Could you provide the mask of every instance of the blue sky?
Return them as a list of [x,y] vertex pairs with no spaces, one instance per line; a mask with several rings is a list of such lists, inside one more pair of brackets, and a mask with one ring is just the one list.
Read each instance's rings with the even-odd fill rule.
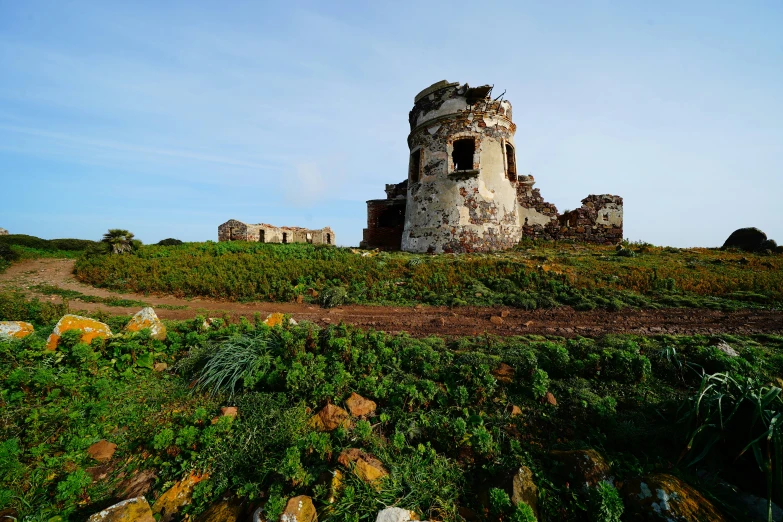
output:
[[105,2],[0,0],[0,227],[45,238],[70,237],[97,239],[109,228],[128,228],[146,243],[172,236],[184,240],[216,240],[217,225],[229,219],[311,227],[333,226],[340,245],[357,245],[366,222],[366,200],[384,197],[384,184],[402,181],[407,174],[407,115],[417,92],[440,79],[492,85],[513,103],[519,169],[535,176],[543,196],[563,210],[576,208],[588,193],[613,193],[625,197],[625,237],[661,245],[718,247],[735,228],[755,225],[783,244],[783,4],[777,1],[725,2],[354,2]]

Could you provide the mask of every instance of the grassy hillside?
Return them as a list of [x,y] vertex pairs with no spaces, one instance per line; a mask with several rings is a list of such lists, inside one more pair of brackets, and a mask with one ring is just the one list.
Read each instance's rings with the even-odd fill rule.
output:
[[72,239],[57,239],[47,240],[33,236],[18,234],[0,235],[0,273],[4,270],[14,261],[22,259],[28,259],[44,257],[67,258],[77,258],[85,251],[91,248],[95,248],[99,243],[90,240]]
[[729,309],[744,306],[780,306],[783,301],[783,256],[751,254],[704,249],[674,249],[634,243],[618,250],[612,247],[546,243],[522,245],[513,251],[504,253],[430,256],[401,253],[370,253],[341,248],[307,245],[274,245],[242,242],[222,243],[207,242],[171,246],[145,246],[130,255],[96,256],[81,258],[76,265],[76,276],[83,282],[122,291],[166,293],[182,296],[199,296],[244,301],[290,301],[301,295],[306,302],[347,303],[461,305],[505,305],[530,309],[568,304],[579,310],[599,308],[690,306]]
[[[553,450],[592,448],[602,452],[617,482],[655,470],[679,474],[708,492],[711,485],[696,480],[696,468],[687,465],[706,449],[700,464],[765,491],[763,475],[754,469],[752,451],[733,459],[756,432],[727,421],[725,432],[707,427],[687,451],[689,435],[710,419],[694,414],[694,397],[705,397],[702,376],[722,372],[740,384],[749,400],[783,371],[783,336],[655,337],[612,336],[597,340],[535,337],[439,339],[416,339],[340,326],[320,329],[310,324],[272,328],[246,321],[204,330],[200,320],[169,324],[169,338],[161,343],[142,334],[83,344],[68,334],[56,353],[43,350],[45,339],[61,309],[7,294],[0,299],[0,318],[30,318],[39,324],[35,334],[21,341],[0,342],[0,509],[15,507],[20,520],[81,520],[116,500],[127,478],[152,469],[157,477],[147,495],[150,499],[190,473],[208,471],[211,477],[198,485],[188,512],[197,514],[229,492],[265,508],[273,521],[287,498],[301,493],[313,496],[321,520],[374,520],[380,506],[393,504],[414,510],[424,519],[451,521],[473,513],[483,520],[525,520],[506,503],[501,490],[521,464],[530,467],[539,490],[541,520],[616,520],[623,508],[613,487],[582,491],[574,486]],[[359,448],[377,457],[391,474],[373,487],[343,468],[344,479],[333,503],[328,480],[344,448]],[[353,391],[377,402],[376,413],[330,432],[316,431],[308,420],[327,403],[342,404]],[[87,447],[104,438],[118,445],[116,454],[106,466],[99,466],[87,456]],[[238,406],[240,416],[211,421],[226,404]],[[177,370],[159,373],[151,370],[153,362],[166,362]],[[726,393],[723,398],[726,411],[744,398]],[[731,358],[715,344],[728,341],[739,355]],[[127,318],[108,318],[114,331],[119,331]]]

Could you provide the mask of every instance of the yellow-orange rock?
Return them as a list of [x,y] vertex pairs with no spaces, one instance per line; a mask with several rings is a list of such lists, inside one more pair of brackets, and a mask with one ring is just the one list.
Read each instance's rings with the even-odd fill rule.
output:
[[196,518],[196,522],[236,522],[240,520],[243,511],[241,502],[234,499],[227,499],[213,505]]
[[514,368],[509,365],[505,363],[501,363],[498,367],[491,372],[494,377],[500,382],[505,383],[509,383],[513,382],[515,372]]
[[302,495],[289,499],[289,500],[283,513],[280,518],[280,522],[317,522],[317,513],[311,498],[308,496]]
[[341,426],[345,428],[350,428],[350,416],[347,411],[333,404],[327,404],[321,411],[310,419],[309,426],[317,431],[331,431]]
[[380,461],[371,455],[355,448],[343,450],[338,458],[338,462],[347,468],[351,468],[353,462],[353,471],[359,478],[368,483],[375,485],[381,479],[388,476],[388,472]]
[[191,503],[194,486],[199,482],[208,478],[208,474],[200,475],[193,473],[185,479],[175,484],[158,498],[152,506],[152,514],[160,514],[160,522],[167,522],[171,521],[181,508]]
[[352,416],[365,416],[375,411],[376,407],[376,403],[373,401],[365,398],[353,392],[350,397],[346,400],[346,404]]
[[5,338],[23,338],[33,333],[34,329],[33,325],[29,323],[20,321],[0,321],[0,339]]
[[81,342],[90,343],[93,339],[100,337],[104,338],[113,336],[109,326],[96,320],[80,316],[68,314],[61,318],[50,335],[47,340],[47,349],[52,350],[56,349],[61,336],[65,331],[74,330],[82,331]]
[[710,501],[689,485],[678,478],[667,474],[654,474],[640,479],[629,480],[623,487],[623,493],[626,509],[626,514],[629,520],[652,520],[686,522],[726,522],[726,518]]
[[143,496],[135,498],[128,499],[107,508],[98,513],[91,515],[87,522],[155,522],[153,514],[147,501]]
[[[285,314],[281,313],[272,313],[265,319],[264,324],[270,327],[272,327],[283,324],[285,320]],[[292,325],[296,325],[297,323],[293,318],[289,318],[288,322]]]
[[157,316],[153,308],[149,307],[146,307],[135,314],[125,327],[125,330],[129,332],[137,332],[146,328],[150,329],[151,337],[158,340],[165,340],[167,333],[166,328]]

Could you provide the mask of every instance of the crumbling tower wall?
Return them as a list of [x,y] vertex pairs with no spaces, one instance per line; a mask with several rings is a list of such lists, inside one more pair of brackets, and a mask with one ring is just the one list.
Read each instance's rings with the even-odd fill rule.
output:
[[512,107],[507,100],[491,99],[491,86],[474,87],[443,81],[434,84],[417,95],[409,115],[410,131],[408,138],[410,154],[406,212],[401,244],[403,250],[413,252],[467,252],[500,250],[510,248],[518,242],[522,234],[517,202],[517,179],[514,134],[516,127],[512,121]]

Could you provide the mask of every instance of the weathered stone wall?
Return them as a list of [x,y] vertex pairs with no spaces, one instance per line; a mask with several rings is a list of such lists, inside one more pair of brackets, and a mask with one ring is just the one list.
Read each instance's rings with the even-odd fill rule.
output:
[[385,190],[387,195],[387,199],[367,201],[367,211],[368,215],[367,226],[363,231],[363,238],[359,246],[366,249],[401,250],[401,241],[404,228],[408,179],[398,184],[387,184]]
[[[414,252],[469,252],[508,249],[518,242],[522,233],[516,199],[516,175],[511,180],[507,170],[506,149],[514,150],[513,137],[516,128],[511,119],[511,104],[507,101],[494,101],[488,97],[489,86],[476,88],[443,81],[436,84],[418,94],[409,117],[411,131],[408,142],[411,153],[405,224],[402,239],[402,250]],[[461,139],[472,139],[474,144],[472,164],[456,165],[454,159],[455,142]]]
[[557,217],[558,229],[556,239],[561,240],[567,240],[603,244],[616,244],[621,242],[623,238],[623,199],[619,196],[604,194],[606,195],[590,195],[582,200],[582,207],[566,213]]
[[335,244],[335,235],[330,227],[319,229],[307,229],[299,227],[277,227],[267,224],[248,224],[232,219],[218,226],[218,241],[234,241],[238,240],[268,243],[290,243]]

